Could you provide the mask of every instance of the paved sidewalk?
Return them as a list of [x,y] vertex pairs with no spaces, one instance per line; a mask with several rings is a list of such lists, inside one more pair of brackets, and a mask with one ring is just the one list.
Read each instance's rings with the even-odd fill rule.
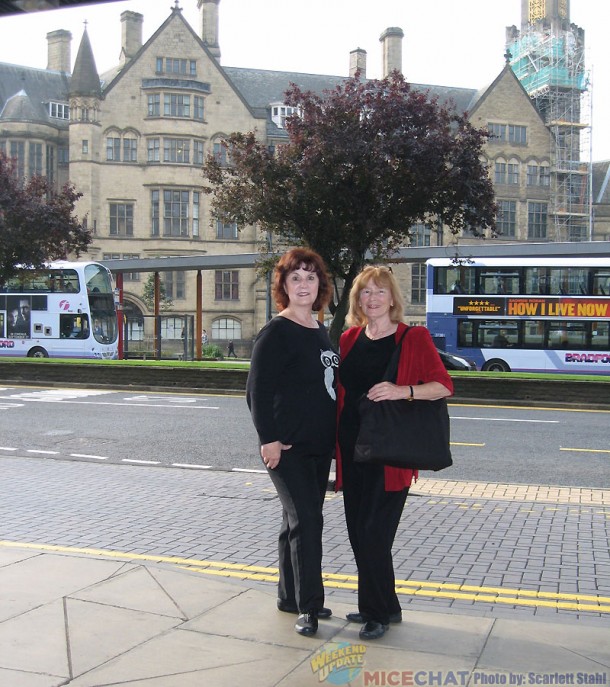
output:
[[[396,541],[395,564],[404,620],[377,642],[359,642],[358,627],[343,620],[356,607],[356,573],[345,532],[341,495],[328,494],[325,510],[324,563],[327,603],[335,613],[314,638],[302,638],[293,631],[295,617],[276,611],[278,500],[265,474],[122,466],[11,456],[0,461],[0,687],[106,687],[122,685],[137,687],[291,687],[344,684],[383,687],[452,687],[507,684],[610,685],[610,492],[603,490],[460,482],[424,478],[411,491]],[[338,670],[345,664],[354,668],[352,674]]]
[[[273,589],[228,582],[163,564],[142,564],[82,554],[69,554],[3,544],[0,548],[0,587],[3,599],[0,614],[0,684],[6,687],[85,687],[121,685],[144,687],[235,687],[304,687],[318,684],[389,685],[570,684],[610,684],[610,630],[578,622],[567,624],[468,616],[452,613],[405,611],[402,625],[394,625],[380,641],[362,643],[358,638],[358,628],[342,619],[354,606],[333,602],[334,618],[321,622],[316,638],[302,638],[293,631],[294,616],[275,611]],[[348,664],[353,672],[339,670]]]

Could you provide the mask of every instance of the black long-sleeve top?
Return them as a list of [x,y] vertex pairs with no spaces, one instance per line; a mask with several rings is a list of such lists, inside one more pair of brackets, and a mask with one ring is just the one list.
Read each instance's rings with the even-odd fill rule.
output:
[[338,355],[333,350],[325,327],[320,322],[318,328],[309,328],[278,315],[263,327],[255,340],[246,390],[246,398],[261,445],[277,441],[294,446],[304,453],[322,455],[332,452],[335,444],[336,406],[335,375],[339,360]]

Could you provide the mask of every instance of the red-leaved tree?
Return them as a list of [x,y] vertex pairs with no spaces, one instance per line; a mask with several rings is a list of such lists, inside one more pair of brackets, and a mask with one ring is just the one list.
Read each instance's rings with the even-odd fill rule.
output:
[[14,162],[0,152],[0,285],[19,272],[19,267],[39,267],[50,260],[66,258],[70,254],[79,255],[92,242],[92,236],[82,223],[73,215],[75,204],[81,196],[71,185],[67,185],[59,192],[54,192],[44,177],[35,176],[27,180],[16,178]]
[[203,189],[213,195],[213,216],[243,225],[253,224],[288,241],[309,246],[323,257],[337,283],[335,299],[330,308],[334,316],[330,336],[336,342],[343,327],[351,284],[367,260],[389,259],[398,246],[404,246],[415,223],[437,226],[439,220],[456,235],[464,229],[478,236],[495,227],[494,189],[482,159],[482,149],[488,133],[470,125],[466,115],[414,88],[396,71],[384,80],[364,81],[357,76],[344,81],[333,90],[320,95],[303,91],[293,84],[286,94],[286,104],[297,108],[298,114],[287,119],[288,142],[272,151],[252,133],[232,133],[226,141],[229,157],[228,165],[209,155],[202,171],[209,185]]

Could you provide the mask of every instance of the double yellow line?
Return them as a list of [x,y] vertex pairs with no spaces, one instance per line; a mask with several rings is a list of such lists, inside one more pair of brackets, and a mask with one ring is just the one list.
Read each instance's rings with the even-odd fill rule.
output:
[[[579,612],[610,613],[610,598],[596,595],[570,594],[496,587],[487,587],[463,584],[441,583],[396,579],[396,592],[401,595],[536,607],[542,607]],[[158,556],[147,554],[135,554],[117,551],[6,541],[0,541],[0,547],[17,548],[77,555],[86,555],[119,560],[174,564],[182,569],[207,575],[261,582],[278,582],[279,576],[277,568],[184,558],[171,556]],[[357,590],[357,577],[353,575],[322,573],[326,588]]]

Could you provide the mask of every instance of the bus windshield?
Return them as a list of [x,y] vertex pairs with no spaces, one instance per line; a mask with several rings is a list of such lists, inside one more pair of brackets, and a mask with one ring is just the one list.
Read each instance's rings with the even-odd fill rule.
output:
[[118,333],[112,280],[109,271],[100,265],[94,264],[85,266],[85,280],[93,327],[92,334],[99,343],[110,343],[116,341]]

